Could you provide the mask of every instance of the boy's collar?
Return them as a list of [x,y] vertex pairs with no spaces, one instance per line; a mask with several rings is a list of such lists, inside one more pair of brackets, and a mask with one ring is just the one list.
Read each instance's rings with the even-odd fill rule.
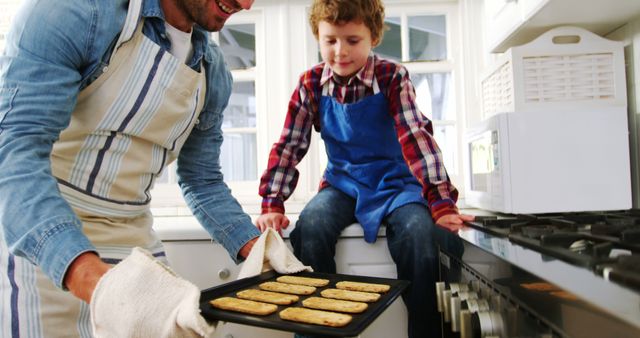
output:
[[[363,68],[359,70],[356,74],[349,79],[346,84],[347,85],[351,84],[354,79],[356,78],[366,86],[371,88],[373,85],[375,60],[376,58],[375,54],[371,53],[368,57],[367,61]],[[334,73],[330,66],[326,62],[324,65],[323,72],[321,77],[320,84],[322,87],[330,78],[335,82],[339,82],[333,79],[334,74]]]

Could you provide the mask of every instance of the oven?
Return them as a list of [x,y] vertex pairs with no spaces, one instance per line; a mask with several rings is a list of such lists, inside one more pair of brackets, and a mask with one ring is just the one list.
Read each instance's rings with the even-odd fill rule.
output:
[[561,213],[554,214],[479,216],[459,233],[466,246],[461,261],[440,250],[440,281],[436,285],[438,308],[442,315],[443,337],[534,337],[538,338],[565,337],[595,338],[610,337],[622,338],[640,337],[640,210]]

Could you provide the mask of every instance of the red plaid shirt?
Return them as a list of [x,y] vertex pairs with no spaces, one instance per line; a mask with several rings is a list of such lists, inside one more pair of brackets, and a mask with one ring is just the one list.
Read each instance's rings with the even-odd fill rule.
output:
[[[398,139],[401,146],[404,159],[413,174],[423,186],[423,194],[428,203],[432,216],[437,221],[442,215],[458,213],[456,203],[458,192],[451,183],[445,168],[440,150],[433,136],[432,122],[420,112],[415,102],[415,90],[412,84],[407,70],[401,65],[379,58],[372,54],[363,68],[345,84],[334,78],[331,68],[323,63],[317,65],[302,74],[297,87],[293,93],[289,103],[283,130],[279,140],[273,146],[269,155],[268,166],[261,179],[258,193],[263,197],[262,213],[275,212],[284,213],[284,201],[289,198],[296,186],[299,175],[296,165],[300,162],[308,150],[312,133],[312,125],[318,132],[321,128],[318,109],[323,86],[328,82],[329,92],[340,103],[353,103],[373,94],[374,74],[380,89],[389,102],[389,113],[393,118]],[[320,183],[320,189],[329,185],[324,177]]]

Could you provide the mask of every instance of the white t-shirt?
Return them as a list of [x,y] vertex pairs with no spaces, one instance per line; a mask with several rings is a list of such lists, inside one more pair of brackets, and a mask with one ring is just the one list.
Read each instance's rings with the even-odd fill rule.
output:
[[191,58],[193,54],[193,47],[191,43],[191,39],[192,31],[188,32],[184,32],[170,25],[169,23],[165,22],[166,32],[171,46],[169,52],[184,63],[188,62]]

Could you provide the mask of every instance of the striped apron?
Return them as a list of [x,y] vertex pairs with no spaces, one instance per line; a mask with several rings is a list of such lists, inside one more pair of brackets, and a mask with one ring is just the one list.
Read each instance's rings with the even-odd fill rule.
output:
[[[93,243],[104,261],[114,264],[130,254],[131,248],[137,246],[145,248],[162,261],[167,262],[162,245],[152,229],[152,218],[149,208],[150,197],[149,192],[155,179],[166,165],[174,160],[195,124],[204,104],[206,78],[204,72],[195,71],[162,49],[142,33],[143,22],[139,17],[142,0],[131,0],[124,27],[105,72],[80,93],[69,127],[63,131],[51,154],[52,172],[57,179],[62,196],[67,200],[83,223],[83,231]],[[0,241],[0,315],[0,337],[92,337],[88,305],[55,286],[41,270],[24,259],[10,254],[4,241]]]

